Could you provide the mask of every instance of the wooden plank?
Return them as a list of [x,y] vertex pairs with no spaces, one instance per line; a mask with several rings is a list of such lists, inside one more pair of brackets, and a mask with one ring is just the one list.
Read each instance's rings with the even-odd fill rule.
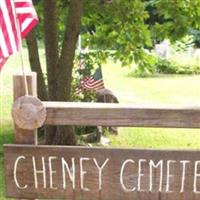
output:
[[142,200],[177,200],[200,199],[200,151],[172,150],[112,149],[79,147],[47,146],[13,145],[4,145],[4,159],[6,179],[6,193],[8,197],[23,198],[48,198],[50,199],[57,198],[90,200],[91,199],[95,200],[99,199],[104,200],[120,200],[124,199],[129,200],[135,199]]
[[60,102],[43,102],[47,110],[47,118],[45,124],[52,125],[87,125],[110,126],[121,126],[144,127],[159,127],[182,128],[200,128],[200,107],[191,108],[163,107],[140,107],[128,105],[116,104],[94,103],[82,103]]
[[[37,142],[37,129],[33,130],[27,130],[19,128],[16,124],[14,124],[15,138],[15,143],[20,144],[36,144]],[[17,74],[13,76],[13,90],[14,100],[18,99],[20,97],[25,95],[25,87],[24,78],[23,74]],[[27,83],[28,94],[33,96],[37,97],[37,74],[34,72],[30,72],[29,74],[27,73],[25,74]],[[29,197],[28,199],[30,199]],[[23,200],[25,200],[24,198]]]
[[[15,143],[20,144],[34,144],[35,137],[34,136],[36,130],[28,130],[20,129],[16,124],[15,126]],[[20,74],[13,76],[13,88],[14,100],[15,100],[20,97],[25,95],[24,77]],[[37,98],[37,76],[35,72],[31,72],[30,74],[26,74],[27,83],[28,85],[28,89],[29,95],[36,96]]]

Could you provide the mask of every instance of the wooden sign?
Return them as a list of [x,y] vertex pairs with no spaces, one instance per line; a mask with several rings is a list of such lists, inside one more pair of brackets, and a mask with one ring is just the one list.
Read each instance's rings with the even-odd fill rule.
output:
[[195,200],[200,199],[200,151],[156,150],[124,149],[88,148],[84,147],[42,146],[20,145],[4,145],[4,157],[6,184],[6,194],[8,197],[36,199],[37,198],[47,198],[51,199],[55,198],[93,200],[99,199],[104,200],[174,200]]

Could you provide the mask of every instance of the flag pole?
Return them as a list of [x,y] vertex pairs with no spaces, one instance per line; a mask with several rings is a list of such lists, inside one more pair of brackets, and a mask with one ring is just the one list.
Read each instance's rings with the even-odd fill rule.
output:
[[15,18],[14,17],[15,20],[17,32],[17,36],[19,41],[19,51],[21,66],[23,76],[25,91],[25,95],[28,96],[28,87],[27,78],[25,74],[25,70],[23,56],[23,51],[22,40],[20,28],[19,18],[18,18],[17,14],[14,0],[13,1],[13,3],[14,7],[13,5],[14,10]]
[[[15,20],[17,32],[17,36],[19,41],[19,52],[21,64],[21,67],[23,76],[25,91],[25,96],[28,96],[29,95],[28,88],[28,83],[27,78],[25,74],[25,69],[24,65],[23,52],[22,40],[20,26],[19,19],[17,15],[15,4],[14,0],[13,1],[14,8]],[[38,145],[38,135],[37,130],[34,130],[34,144],[37,145]]]

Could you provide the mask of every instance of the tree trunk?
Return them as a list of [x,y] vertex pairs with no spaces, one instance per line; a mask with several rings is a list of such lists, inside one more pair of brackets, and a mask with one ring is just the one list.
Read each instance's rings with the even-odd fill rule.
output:
[[[58,100],[57,97],[57,89],[58,91],[57,82],[57,67],[56,67],[58,60],[59,55],[58,46],[58,35],[57,31],[58,29],[56,21],[57,17],[56,8],[56,1],[54,0],[48,0],[43,1],[44,24],[44,35],[45,43],[46,63],[47,67],[48,87],[48,91],[49,99],[50,101],[54,101]],[[55,135],[56,135],[56,126],[46,126],[45,129],[45,143],[49,145],[53,143]]]
[[56,96],[60,99],[58,100],[66,101],[70,101],[71,94],[71,90],[72,74],[73,64],[76,47],[77,42],[80,29],[81,19],[83,8],[84,0],[72,0],[74,1],[70,1],[69,9],[69,13],[67,21],[65,25],[65,31],[61,54],[58,65],[59,72],[58,79],[58,84],[59,90]]
[[[56,0],[49,0],[44,2],[44,9],[45,39],[45,43],[46,57],[48,77],[49,95],[50,100],[70,101],[73,63],[80,26],[84,0],[76,0],[70,1],[69,8],[69,14],[65,26],[65,32],[60,56],[59,58],[58,41],[57,27],[56,20],[57,19],[56,12]],[[76,144],[76,140],[74,132],[73,127],[69,126],[58,126],[56,127],[47,127],[46,140],[46,144],[54,144],[63,145],[65,144],[72,145]]]
[[38,97],[42,100],[47,100],[47,92],[45,84],[45,82],[41,66],[38,49],[37,41],[36,36],[35,29],[33,29],[28,35],[26,39],[26,41],[28,48],[29,60],[31,68],[31,70],[37,73],[37,85]]
[[57,82],[57,69],[56,64],[57,66],[59,56],[58,45],[58,35],[57,31],[58,29],[56,19],[57,19],[56,6],[56,1],[54,0],[48,0],[44,1],[43,2],[44,24],[44,32],[45,46],[46,58],[47,70],[48,82],[48,86],[49,100],[54,101],[58,100],[57,97],[57,89],[58,91]]
[[[67,21],[65,25],[65,30],[64,39],[63,41],[61,53],[57,67],[59,71],[57,82],[58,83],[57,98],[62,101],[70,101],[71,93],[72,71],[73,67],[73,63],[75,54],[76,46],[80,29],[81,19],[83,8],[83,4],[84,0],[72,0],[74,1],[70,1],[69,9],[69,13]],[[57,129],[56,134],[54,138],[53,144],[61,144],[59,145],[65,144],[74,145],[76,144],[76,140],[74,132],[73,127],[69,126],[58,126]]]

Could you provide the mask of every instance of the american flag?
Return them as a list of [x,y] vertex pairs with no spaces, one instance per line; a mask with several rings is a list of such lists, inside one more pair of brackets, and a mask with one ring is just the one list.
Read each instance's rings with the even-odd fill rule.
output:
[[21,39],[23,39],[31,30],[37,23],[38,21],[37,15],[34,8],[31,0],[0,0],[0,71],[9,56],[15,53],[19,50]]
[[81,82],[81,88],[87,90],[97,90],[95,91],[106,88],[104,86],[104,84],[102,74],[101,68],[99,68],[101,67],[97,68],[93,76],[86,76]]

